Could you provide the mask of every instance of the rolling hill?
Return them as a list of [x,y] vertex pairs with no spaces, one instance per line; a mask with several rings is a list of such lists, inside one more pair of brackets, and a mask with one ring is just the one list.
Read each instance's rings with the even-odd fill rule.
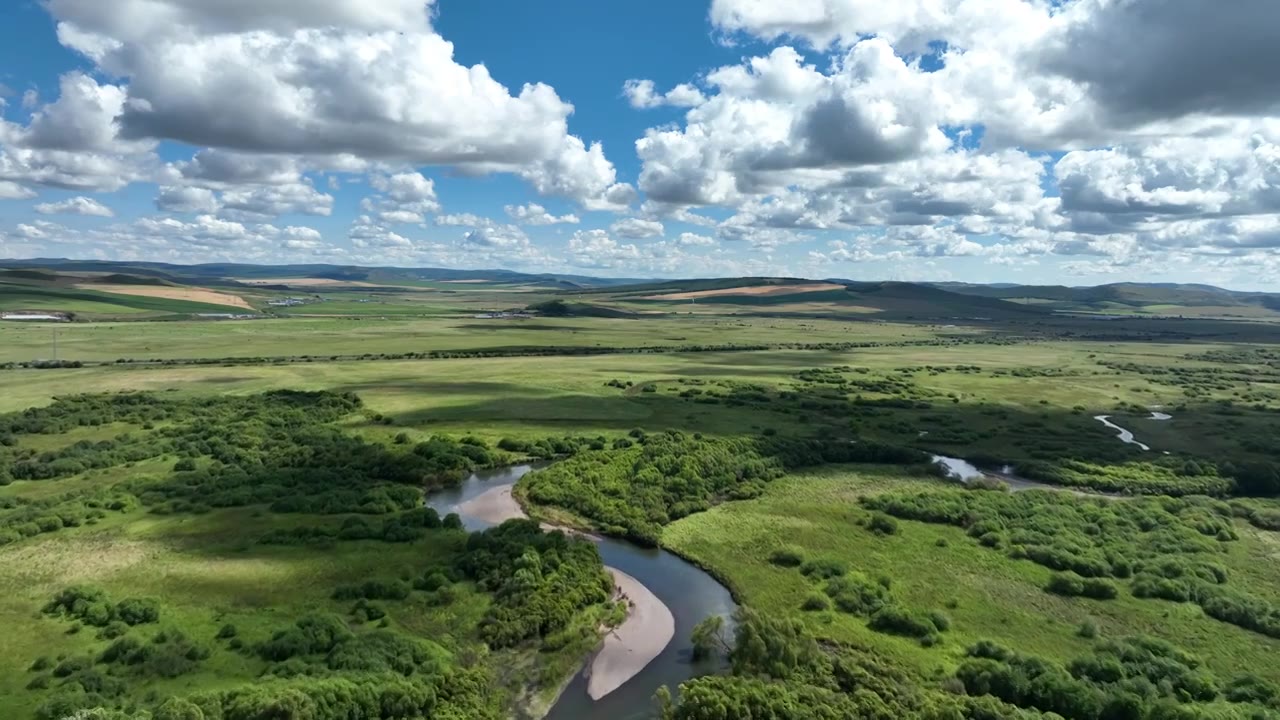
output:
[[936,283],[935,287],[954,293],[1038,305],[1052,310],[1068,312],[1132,313],[1166,315],[1187,314],[1238,314],[1251,315],[1280,313],[1280,294],[1234,291],[1203,284],[1143,283],[1117,283],[1091,287],[982,285],[959,283]]
[[902,318],[946,318],[997,319],[1037,317],[1051,313],[1048,309],[994,298],[953,292],[929,285],[897,282],[814,281],[796,278],[757,278],[705,279],[649,283],[611,288],[600,288],[566,295],[616,303],[628,306],[648,306],[654,309],[701,305],[727,306],[740,306],[739,312],[766,313],[785,309],[797,312],[820,312]]

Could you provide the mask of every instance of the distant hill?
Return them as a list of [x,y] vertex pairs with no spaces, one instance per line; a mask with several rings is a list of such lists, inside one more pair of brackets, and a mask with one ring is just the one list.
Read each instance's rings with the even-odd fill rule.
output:
[[570,295],[628,304],[670,305],[674,303],[741,306],[765,313],[778,306],[799,306],[817,312],[820,307],[837,314],[845,307],[849,313],[873,313],[885,318],[978,318],[997,319],[1040,316],[1051,312],[1043,308],[999,299],[952,292],[928,285],[896,282],[815,281],[794,278],[755,277],[747,278],[664,281],[610,288],[599,288]]
[[427,281],[486,280],[498,283],[546,286],[552,289],[574,289],[586,287],[604,287],[646,282],[642,279],[613,279],[564,274],[530,274],[498,269],[486,270],[457,270],[453,269],[344,266],[325,264],[297,264],[267,265],[228,263],[180,265],[159,262],[75,260],[42,258],[23,260],[0,260],[0,266],[28,269],[46,269],[65,272],[121,273],[154,277],[174,282],[196,283],[206,285],[245,280],[284,278],[310,278],[365,282],[390,285]]
[[1184,314],[1189,311],[1202,315],[1216,311],[1222,314],[1255,314],[1259,311],[1280,311],[1280,294],[1234,291],[1203,284],[1149,283],[1119,283],[1088,287],[1048,286],[1004,286],[955,283],[937,283],[933,286],[953,293],[1032,304],[1056,311],[1079,312],[1138,312],[1148,314]]
[[237,263],[213,263],[190,265],[135,261],[44,259],[0,261],[0,282],[64,286],[82,281],[64,273],[92,273],[96,284],[206,287],[232,293],[292,290],[285,285],[262,281],[293,279],[320,279],[352,283],[353,292],[368,291],[368,285],[391,290],[447,282],[550,291],[565,297],[566,302],[613,308],[623,314],[636,311],[638,305],[668,305],[678,302],[754,308],[754,313],[793,312],[874,313],[877,317],[968,318],[1032,317],[1054,313],[1262,318],[1275,320],[1280,314],[1280,294],[1234,291],[1203,284],[1127,282],[1093,286],[891,282],[864,282],[841,279],[818,280],[788,277],[704,278],[672,280],[604,278],[570,274],[526,273],[500,269],[469,270],[321,264],[264,265]]

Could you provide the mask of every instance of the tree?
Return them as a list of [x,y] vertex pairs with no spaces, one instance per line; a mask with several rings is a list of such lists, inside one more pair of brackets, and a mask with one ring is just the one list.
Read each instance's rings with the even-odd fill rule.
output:
[[693,646],[693,660],[698,661],[708,659],[720,653],[728,653],[730,649],[723,633],[724,627],[724,617],[717,615],[713,615],[698,623],[692,630],[691,639]]

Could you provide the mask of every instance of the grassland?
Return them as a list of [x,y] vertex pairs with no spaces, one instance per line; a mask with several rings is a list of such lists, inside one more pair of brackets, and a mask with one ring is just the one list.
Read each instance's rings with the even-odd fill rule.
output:
[[[802,343],[863,343],[924,341],[936,337],[934,329],[909,325],[851,324],[817,319],[798,322],[765,318],[665,318],[638,320],[595,318],[483,319],[455,313],[448,317],[417,319],[298,318],[233,322],[176,321],[165,323],[90,323],[57,325],[61,356],[89,362],[106,362],[122,358],[147,359],[276,357],[309,355],[321,360],[331,356],[438,351],[511,350],[526,348],[639,348],[657,346],[797,344]],[[51,335],[48,325],[0,324],[0,363],[25,361],[48,356]],[[951,330],[946,334],[964,337],[974,333]]]
[[43,311],[67,313],[85,316],[89,318],[125,316],[134,317],[153,317],[165,315],[185,315],[207,313],[227,313],[228,309],[226,305],[162,297],[148,297],[87,289],[54,287],[36,287],[31,285],[0,282],[0,311]]
[[[591,438],[605,459],[638,437],[670,431],[715,441],[872,441],[910,453],[930,452],[1045,472],[1076,469],[1053,480],[1125,492],[1241,492],[1234,480],[1244,466],[1274,467],[1280,422],[1280,362],[1275,325],[1198,319],[1099,320],[1032,314],[981,315],[988,296],[962,307],[938,306],[934,295],[905,297],[895,284],[777,296],[701,296],[695,304],[660,299],[668,292],[716,293],[733,286],[707,283],[557,294],[545,285],[474,278],[477,282],[368,280],[375,288],[336,281],[244,290],[251,303],[305,293],[314,303],[270,310],[280,317],[242,322],[83,322],[49,325],[0,324],[0,365],[49,357],[55,328],[61,358],[90,364],[79,368],[0,368],[0,413],[18,413],[82,393],[151,391],[176,399],[247,398],[273,389],[355,393],[364,409],[333,422],[334,429],[394,452],[443,436],[475,438],[489,446],[571,435]],[[1138,634],[1166,640],[1202,659],[1221,680],[1249,671],[1277,684],[1279,640],[1208,618],[1196,604],[1134,598],[1128,591],[1111,600],[1068,598],[1045,592],[1051,570],[984,547],[960,528],[898,518],[895,533],[875,533],[863,497],[942,488],[918,466],[829,465],[795,469],[736,498],[703,497],[686,507],[716,506],[667,523],[656,539],[715,572],[748,607],[772,617],[797,621],[826,647],[870,652],[930,690],[969,661],[969,646],[985,639],[1061,665],[1095,650],[1100,641],[1080,634],[1086,624],[1103,640]],[[228,622],[252,643],[312,612],[350,615],[351,602],[333,600],[333,588],[370,578],[420,578],[426,566],[449,563],[463,550],[461,536],[431,533],[405,544],[355,539],[318,545],[268,545],[256,541],[269,532],[340,527],[344,517],[276,513],[260,505],[166,514],[144,506],[0,546],[0,618],[11,630],[0,665],[0,700],[13,717],[30,718],[47,694],[26,688],[35,657],[101,652],[108,641],[38,612],[53,594],[72,584],[94,584],[113,598],[138,595],[162,599],[165,621],[215,651],[194,673],[137,685],[131,699],[223,690],[253,682],[269,665],[257,655],[229,651],[213,637]],[[424,641],[443,664],[491,671],[509,701],[533,682],[546,696],[596,639],[593,633],[562,638],[549,649],[493,650],[478,629],[495,596],[474,583],[458,582],[456,601],[442,606],[425,593],[386,605],[388,629]],[[769,559],[782,546],[843,563],[872,579],[886,578],[896,600],[908,608],[946,613],[951,625],[935,644],[870,629],[865,616],[799,609],[821,585]],[[0,505],[51,504],[112,489],[173,482],[176,453],[44,480],[18,480],[0,487]],[[1280,541],[1268,525],[1274,499],[1234,500],[1258,512],[1231,520],[1239,537],[1217,559],[1243,591],[1278,603]],[[27,280],[0,286],[0,308],[65,309],[37,302],[79,302],[85,317],[147,318],[184,312],[166,300],[52,287],[32,295]],[[118,421],[17,435],[1,452],[56,455],[157,430]],[[522,307],[554,297],[640,311],[633,318],[559,317],[480,319],[477,312]],[[1092,417],[1104,413],[1153,448],[1147,453],[1121,442]],[[557,506],[541,510],[571,522],[600,526]],[[1170,421],[1151,420],[1154,407],[1174,416]],[[644,484],[638,469],[624,482]],[[262,276],[271,287],[287,275]]]
[[[894,468],[860,469],[833,467],[793,475],[771,484],[763,498],[727,504],[669,526],[662,543],[714,571],[732,587],[747,605],[769,614],[802,617],[819,636],[858,646],[872,646],[926,675],[950,673],[962,661],[967,647],[983,639],[1064,663],[1087,652],[1094,640],[1079,635],[1084,624],[1094,624],[1102,638],[1144,634],[1164,639],[1200,657],[1215,672],[1225,677],[1253,671],[1280,682],[1280,669],[1267,659],[1280,650],[1280,641],[1206,618],[1196,606],[1122,596],[1112,601],[1066,598],[1043,591],[1052,571],[1026,560],[1011,560],[982,546],[958,528],[902,520],[897,534],[879,535],[866,527],[871,514],[857,503],[863,497],[880,493],[937,490],[942,484],[934,478],[913,478]],[[800,548],[808,558],[834,558],[872,578],[889,577],[893,593],[910,607],[944,610],[954,622],[942,646],[925,648],[913,639],[889,636],[870,630],[864,618],[832,611],[805,614],[798,609],[817,586],[800,578],[796,570],[770,563],[771,554],[784,547]],[[1280,568],[1275,561],[1280,537],[1237,521],[1242,538],[1222,559],[1234,578],[1256,592],[1273,595],[1280,584]]]

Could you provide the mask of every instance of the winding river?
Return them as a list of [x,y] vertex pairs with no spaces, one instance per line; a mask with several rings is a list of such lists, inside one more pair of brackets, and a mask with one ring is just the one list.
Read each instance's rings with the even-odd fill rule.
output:
[[[674,691],[680,683],[716,668],[692,663],[690,637],[694,625],[712,615],[729,616],[737,608],[728,590],[700,569],[664,550],[641,548],[622,540],[603,538],[596,543],[604,564],[626,573],[645,586],[667,606],[675,619],[675,636],[668,646],[645,668],[615,691],[595,702],[587,695],[587,677],[581,672],[573,679],[547,716],[547,720],[636,720],[652,717],[652,695],[660,686],[667,685]],[[513,484],[537,466],[521,465],[516,467],[474,473],[460,487],[435,492],[428,499],[428,504],[442,514],[456,512],[458,506],[489,490]],[[477,518],[462,516],[468,530],[483,530],[491,525]]]
[[[1151,451],[1149,446],[1136,440],[1134,434],[1128,430],[1111,422],[1109,415],[1100,415],[1093,418],[1107,427],[1118,431],[1118,437],[1122,442],[1134,445],[1145,451]],[[1172,419],[1171,415],[1162,412],[1152,411],[1149,420],[1160,421],[1167,421]]]

